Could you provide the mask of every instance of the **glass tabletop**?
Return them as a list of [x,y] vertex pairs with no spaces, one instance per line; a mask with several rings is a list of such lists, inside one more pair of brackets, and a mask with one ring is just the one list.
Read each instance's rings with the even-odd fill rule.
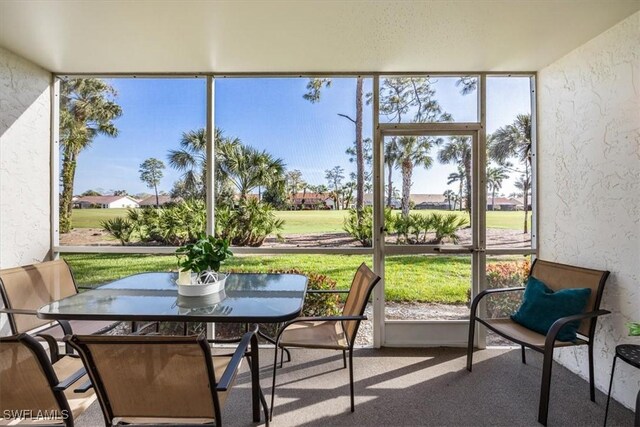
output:
[[224,291],[201,297],[185,297],[178,295],[176,282],[178,273],[144,273],[126,277],[85,292],[45,305],[38,310],[38,316],[45,319],[86,320],[103,320],[205,322],[278,323],[298,317],[302,309],[307,285],[307,276],[295,274],[231,274],[226,280]]

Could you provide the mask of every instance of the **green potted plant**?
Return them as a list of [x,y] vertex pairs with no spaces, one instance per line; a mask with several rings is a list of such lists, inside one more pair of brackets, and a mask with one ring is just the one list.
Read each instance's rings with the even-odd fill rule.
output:
[[187,244],[177,249],[176,254],[181,274],[178,281],[180,295],[192,296],[207,295],[212,293],[221,291],[224,287],[224,283],[226,276],[218,272],[222,263],[234,254],[230,251],[228,240],[214,237],[216,236],[202,234],[194,243]]
[[631,322],[627,324],[627,326],[629,329],[629,336],[640,336],[640,322]]

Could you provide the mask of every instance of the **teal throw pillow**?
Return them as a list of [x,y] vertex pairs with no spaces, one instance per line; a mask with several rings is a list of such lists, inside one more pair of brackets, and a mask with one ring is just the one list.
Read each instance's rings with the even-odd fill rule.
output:
[[[562,289],[555,292],[535,277],[530,276],[525,289],[522,303],[516,313],[511,316],[512,320],[536,332],[546,335],[554,322],[560,318],[583,313],[590,296],[591,289],[585,288]],[[580,325],[580,321],[575,321],[567,324],[561,329],[557,336],[558,341],[575,341],[577,329]]]

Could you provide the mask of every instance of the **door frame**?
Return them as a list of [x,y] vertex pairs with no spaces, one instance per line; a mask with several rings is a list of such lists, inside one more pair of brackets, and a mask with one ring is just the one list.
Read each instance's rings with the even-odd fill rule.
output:
[[[481,123],[411,123],[409,124],[378,124],[375,135],[374,161],[376,166],[374,190],[376,194],[378,212],[374,212],[374,265],[378,273],[383,279],[377,290],[378,295],[374,296],[374,346],[410,347],[439,345],[460,346],[465,345],[468,334],[468,320],[386,320],[385,315],[384,276],[385,258],[388,255],[431,254],[442,254],[440,245],[412,245],[392,246],[384,244],[384,138],[392,136],[466,136],[472,138],[472,178],[471,217],[472,245],[447,246],[446,254],[472,254],[472,272],[471,293],[472,299],[480,290],[480,284],[484,279],[484,251],[486,206],[482,207],[481,200],[486,200],[486,192],[484,174],[486,158],[481,158],[480,154],[485,146],[481,141]],[[376,326],[380,331],[377,335]]]

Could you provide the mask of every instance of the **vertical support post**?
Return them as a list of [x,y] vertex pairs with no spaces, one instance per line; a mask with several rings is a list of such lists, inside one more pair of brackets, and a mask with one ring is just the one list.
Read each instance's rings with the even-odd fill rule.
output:
[[374,75],[373,80],[373,135],[374,139],[373,144],[373,191],[373,250],[374,272],[382,278],[379,284],[373,291],[373,320],[374,348],[380,348],[384,343],[385,304],[384,293],[385,289],[384,270],[384,238],[385,234],[384,229],[384,171],[383,138],[379,128],[379,75]]
[[[479,75],[480,80],[479,85],[478,109],[481,128],[476,134],[476,173],[473,174],[475,180],[476,188],[474,192],[477,196],[476,213],[476,229],[474,233],[477,240],[474,244],[474,261],[475,271],[473,296],[485,289],[486,283],[486,217],[487,197],[486,192],[487,188],[486,179],[487,160],[486,123],[486,95],[487,81],[486,74]],[[476,334],[478,348],[486,348],[486,330],[480,327]],[[483,300],[480,304],[480,313],[484,316],[486,308],[486,304]]]
[[51,113],[50,132],[51,137],[50,150],[50,231],[50,247],[49,258],[53,260],[60,258],[56,248],[59,246],[59,167],[60,145],[60,133],[59,129],[60,117],[60,79],[54,75],[50,89],[51,93],[50,108]]
[[[215,114],[214,109],[215,103],[215,78],[211,75],[207,75],[206,80],[206,159],[206,180],[205,184],[206,190],[206,232],[209,236],[215,234],[215,178],[214,174],[215,166]],[[215,325],[208,322],[206,326],[207,332],[207,338],[212,340],[215,336]]]
[[532,75],[530,78],[530,91],[531,113],[531,119],[532,123],[531,130],[531,142],[532,146],[531,151],[532,158],[531,185],[531,203],[532,207],[531,216],[531,235],[532,249],[535,249],[537,256],[538,242],[538,223],[537,218],[538,198],[537,163],[538,165],[537,146],[537,128],[538,124],[537,119],[537,103],[536,76]]

